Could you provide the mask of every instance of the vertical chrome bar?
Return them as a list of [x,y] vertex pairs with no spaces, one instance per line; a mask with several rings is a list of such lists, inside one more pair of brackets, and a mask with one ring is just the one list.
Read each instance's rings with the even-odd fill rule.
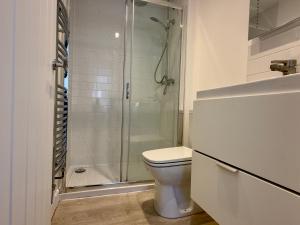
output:
[[[132,84],[132,71],[133,53],[133,49],[134,35],[134,31],[135,13],[135,0],[132,1],[131,20],[131,29],[130,34],[131,32],[130,45],[130,60],[129,79],[129,83]],[[128,116],[128,130],[127,149],[126,176],[126,180],[124,181],[128,182],[129,180],[128,174],[129,170],[129,161],[130,151],[130,147],[131,135],[130,137],[131,131],[131,101],[132,91],[130,91],[129,96],[129,103],[128,111],[129,109]]]
[[124,126],[124,111],[125,113],[124,106],[124,102],[125,96],[124,91],[125,73],[126,52],[126,36],[127,20],[128,22],[127,16],[128,8],[127,10],[128,4],[128,0],[126,0],[125,3],[125,22],[124,26],[125,26],[124,32],[124,36],[123,45],[124,43],[123,50],[124,55],[123,60],[123,71],[122,82],[123,86],[122,97],[122,101],[121,114],[122,112],[121,121],[121,147],[120,162],[119,181],[122,182],[123,178],[123,166],[124,158],[123,160],[124,148]]

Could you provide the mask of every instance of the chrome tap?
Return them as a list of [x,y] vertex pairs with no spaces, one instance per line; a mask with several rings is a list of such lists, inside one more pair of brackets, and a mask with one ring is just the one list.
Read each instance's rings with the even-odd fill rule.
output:
[[287,75],[296,73],[297,60],[293,59],[289,60],[275,60],[271,61],[271,63],[270,67],[271,71],[279,71],[283,73],[283,75]]
[[172,78],[170,78],[166,75],[164,75],[162,81],[161,80],[161,85],[165,85],[163,93],[163,95],[166,95],[167,91],[167,88],[170,86],[175,84],[175,80]]

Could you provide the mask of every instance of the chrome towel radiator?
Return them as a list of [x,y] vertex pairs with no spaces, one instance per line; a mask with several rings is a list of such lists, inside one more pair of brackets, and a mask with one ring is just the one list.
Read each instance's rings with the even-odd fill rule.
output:
[[52,202],[53,200],[53,194],[57,185],[55,181],[59,179],[65,181],[66,153],[67,155],[67,134],[68,112],[68,90],[63,86],[64,80],[68,75],[68,52],[69,34],[69,30],[68,13],[64,4],[61,0],[57,0],[57,13],[56,36],[56,58],[53,62],[52,66],[55,73],[55,87],[54,118],[53,141],[53,154],[52,177]]

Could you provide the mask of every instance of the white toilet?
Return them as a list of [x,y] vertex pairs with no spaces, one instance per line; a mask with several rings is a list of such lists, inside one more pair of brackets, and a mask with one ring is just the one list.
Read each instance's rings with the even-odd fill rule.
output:
[[199,209],[190,198],[191,176],[191,168],[192,150],[185,147],[173,147],[171,148],[167,148],[147,151],[143,152],[143,158],[147,168],[149,169],[155,180],[155,193],[154,206],[157,213],[162,216],[168,218],[177,218],[193,214]]

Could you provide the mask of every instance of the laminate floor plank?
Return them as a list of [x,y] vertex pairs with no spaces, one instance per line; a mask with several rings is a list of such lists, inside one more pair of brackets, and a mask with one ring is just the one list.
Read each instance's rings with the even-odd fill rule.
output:
[[52,220],[52,225],[218,225],[211,217],[204,212],[194,215],[177,219],[168,219],[158,216],[153,207],[154,191],[143,191],[145,192],[140,192],[117,195],[98,197],[73,200],[62,201],[59,205]]

